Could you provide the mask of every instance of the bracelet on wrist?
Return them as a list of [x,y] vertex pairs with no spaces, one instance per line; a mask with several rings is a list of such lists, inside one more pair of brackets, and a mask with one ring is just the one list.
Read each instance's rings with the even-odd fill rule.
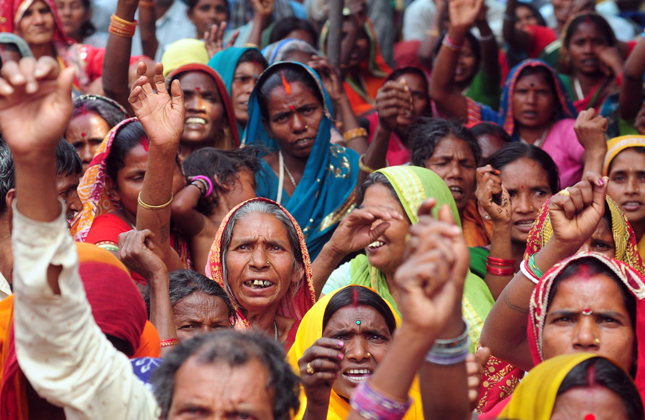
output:
[[169,206],[172,202],[174,198],[174,194],[171,193],[171,196],[168,202],[165,203],[160,205],[151,205],[144,202],[141,198],[141,191],[138,196],[138,205],[143,208],[147,210],[160,210],[165,208]]
[[348,130],[343,134],[343,140],[347,143],[357,138],[361,137],[365,137],[369,136],[365,128],[359,127],[360,128],[356,128]]
[[535,261],[535,258],[536,254],[534,254],[529,257],[527,264],[530,270],[534,275],[536,278],[540,279],[542,278],[544,274],[542,270],[538,267]]
[[493,33],[489,33],[491,34],[484,36],[480,36],[479,39],[480,42],[484,42],[494,40],[495,38]]
[[460,44],[451,39],[449,35],[446,35],[442,41],[442,45],[446,46],[449,49],[455,52],[460,52],[462,48],[463,44],[463,42]]
[[406,414],[412,403],[412,399],[408,397],[408,402],[401,402],[391,398],[375,390],[366,382],[358,385],[352,395],[350,401],[350,406],[359,414],[367,420],[401,420]]
[[205,184],[203,182],[199,181],[191,181],[189,185],[195,186],[200,192],[201,197],[203,197],[205,194],[207,190],[205,189],[207,188]]
[[166,347],[176,345],[180,343],[178,339],[176,338],[172,338],[170,339],[165,339],[160,341],[161,347]]
[[511,266],[511,268],[504,268],[494,267],[488,264],[486,266],[486,271],[491,274],[499,276],[510,276],[515,274],[514,270]]
[[134,22],[130,22],[119,17],[114,14],[111,17],[111,22],[109,28],[109,33],[122,37],[130,38],[134,36],[138,22],[135,20]]
[[427,353],[425,358],[427,362],[440,365],[452,365],[463,362],[469,353],[471,342],[469,334],[470,330],[470,326],[466,319],[462,318],[465,328],[463,333],[459,336],[453,339],[437,339],[428,353]]
[[363,159],[364,161],[364,155],[361,155],[359,159],[359,169],[363,171],[368,174],[375,172],[376,170],[371,168],[364,164]]
[[535,275],[528,269],[528,265],[527,260],[523,260],[520,264],[520,270],[524,276],[525,276],[532,282],[537,285],[539,283],[539,279],[535,277]]
[[205,189],[207,187],[206,193],[202,195],[204,196],[208,196],[212,193],[213,189],[213,184],[209,177],[201,175],[200,175],[192,177],[192,181],[204,182]]
[[487,256],[487,263],[492,266],[512,267],[516,264],[514,259],[508,259],[496,258],[489,256]]

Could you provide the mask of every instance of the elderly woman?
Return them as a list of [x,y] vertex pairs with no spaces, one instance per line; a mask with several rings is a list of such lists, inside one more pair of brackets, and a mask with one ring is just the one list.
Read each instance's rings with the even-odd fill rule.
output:
[[301,319],[315,302],[312,280],[312,269],[303,235],[296,221],[283,207],[268,199],[256,198],[247,201],[234,208],[221,223],[210,252],[207,274],[227,291],[235,309],[235,328],[240,329],[252,329],[266,332],[282,343],[287,350],[292,346]]

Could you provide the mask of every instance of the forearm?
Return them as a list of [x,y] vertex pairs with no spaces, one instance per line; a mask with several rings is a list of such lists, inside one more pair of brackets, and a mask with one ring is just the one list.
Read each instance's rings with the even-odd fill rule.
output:
[[598,147],[597,149],[589,150],[585,150],[583,157],[584,165],[583,174],[591,171],[597,173],[603,173],[603,168],[605,155],[607,150],[606,143],[600,145],[605,147]]
[[344,255],[334,250],[330,242],[328,242],[323,248],[321,252],[312,264],[313,278],[312,280],[316,297],[318,299],[327,280],[332,273],[340,263],[344,257]]
[[[363,164],[372,169],[376,170],[387,166],[387,152],[389,148],[389,144],[392,133],[392,131],[388,128],[379,120],[373,139],[363,157]],[[361,186],[364,179],[361,180],[361,173],[365,179],[368,174],[362,171],[359,175],[359,180],[358,185]]]
[[139,26],[141,38],[143,54],[148,57],[154,59],[159,45],[156,35],[156,13],[154,7],[139,7]]
[[645,72],[645,38],[641,38],[634,50],[627,60],[624,67],[623,74],[623,82],[620,90],[619,105],[620,117],[624,120],[634,120],[636,117],[642,105],[642,93],[643,75]]
[[497,43],[493,34],[486,20],[476,22],[481,36],[482,58],[482,68],[489,83],[483,87],[490,91],[496,91],[501,82],[501,73],[499,63],[499,53]]
[[[514,40],[516,30],[515,25],[516,22],[515,19],[504,18],[503,23],[502,34],[505,42],[511,45],[515,45],[515,38]],[[512,17],[516,17],[516,8],[517,0],[507,0],[505,14],[505,16]]]
[[329,408],[329,403],[323,404],[311,404],[308,399],[306,409],[304,414],[301,420],[327,420],[327,416]]
[[418,57],[423,64],[424,65],[429,68],[433,68],[434,49],[437,39],[439,38],[441,25],[441,19],[444,12],[437,10],[433,18],[429,28],[426,32],[425,36],[422,41],[417,52]]
[[171,206],[171,217],[177,229],[187,236],[193,236],[198,234],[203,230],[205,222],[205,216],[195,209],[201,197],[201,191],[195,184],[189,184],[177,193]]
[[[493,233],[489,256],[493,258],[512,260],[513,258],[511,240],[511,226],[506,223],[495,223],[493,229]],[[488,272],[487,270],[485,281],[495,300],[499,297],[501,293],[514,276],[514,274],[508,275],[496,275]]]
[[60,214],[61,208],[56,191],[56,167],[54,150],[35,151],[31,156],[22,156],[17,154],[13,155],[15,169],[16,191],[17,209],[26,217],[37,222],[53,222]]
[[[430,89],[430,97],[435,100],[442,109],[453,117],[460,118],[467,118],[467,107],[465,99],[456,88],[454,78],[458,60],[459,52],[447,47],[446,45],[442,45],[439,51],[433,71]],[[466,29],[462,28],[456,28],[451,26],[448,35],[453,41],[460,45],[464,42]]]
[[356,41],[358,36],[358,30],[351,30],[346,34],[342,40],[341,45],[341,55],[340,57],[341,69],[343,80],[345,75],[343,69],[349,62]]
[[[146,279],[150,288],[150,320],[157,330],[161,340],[176,338],[177,336],[169,293],[169,281],[168,272],[164,270],[155,273]],[[172,348],[164,346],[161,350],[163,356]]]
[[429,419],[456,420],[470,420],[472,415],[468,398],[468,379],[465,361],[454,365],[445,366],[428,363],[423,363],[419,373],[420,390],[422,395],[424,418]]
[[255,15],[252,20],[253,26],[249,35],[247,42],[247,44],[252,44],[258,46],[258,49],[261,44],[261,37],[262,33],[268,25],[270,21],[270,16],[263,16]]
[[[338,119],[342,122],[343,133],[354,129],[361,128],[361,127],[351,107],[351,105],[346,95],[344,93],[336,105]],[[366,137],[360,136],[352,139],[345,143],[347,147],[355,151],[360,155],[364,154],[368,149],[369,143]]]

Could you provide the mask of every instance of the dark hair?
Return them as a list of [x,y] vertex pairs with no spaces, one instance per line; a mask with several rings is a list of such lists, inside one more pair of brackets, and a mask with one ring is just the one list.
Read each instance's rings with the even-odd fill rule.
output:
[[201,175],[209,178],[213,183],[213,192],[210,199],[205,197],[200,199],[197,205],[196,210],[205,215],[212,214],[222,190],[214,180],[216,174],[221,185],[233,186],[239,179],[239,172],[243,170],[248,170],[255,175],[260,169],[260,162],[258,158],[259,149],[252,147],[246,147],[242,149],[224,150],[220,150],[213,148],[203,148],[196,151],[186,158],[183,164],[185,175],[189,177]]
[[619,367],[609,360],[603,357],[594,357],[584,361],[577,365],[566,375],[559,388],[557,395],[559,396],[572,389],[577,388],[586,388],[599,385],[611,391],[621,399],[629,420],[641,420],[644,416],[644,411],[642,399],[637,388],[630,377]]
[[56,162],[56,174],[59,176],[68,176],[74,174],[80,174],[82,171],[82,162],[74,146],[70,144],[63,138],[62,138],[57,145],[55,150]]
[[510,135],[499,125],[492,122],[484,121],[485,122],[480,122],[473,126],[470,130],[473,135],[478,138],[481,136],[486,135],[496,136],[506,143],[511,143],[512,139]]
[[424,87],[424,91],[429,98],[428,92],[429,88],[428,79],[425,73],[418,67],[409,66],[405,67],[399,68],[391,73],[387,78],[386,81],[394,81],[400,77],[407,74],[411,74],[415,75],[419,77],[423,80]]
[[268,119],[269,114],[268,109],[268,102],[271,92],[277,87],[283,85],[282,76],[288,83],[299,82],[304,84],[312,93],[320,101],[321,105],[325,105],[317,83],[312,75],[307,72],[301,65],[285,62],[281,63],[275,64],[266,70],[255,88],[257,91],[257,97],[261,113],[263,118]]
[[607,174],[609,175],[611,172],[613,164],[614,159],[617,157],[622,153],[627,150],[631,150],[636,151],[636,152],[641,154],[645,154],[645,147],[641,146],[635,146],[637,147],[632,147],[624,149],[614,156],[610,162],[608,166]]
[[391,335],[396,328],[396,321],[391,309],[383,298],[373,291],[367,288],[359,286],[348,286],[336,293],[329,301],[325,310],[322,323],[322,329],[324,330],[331,317],[341,308],[351,305],[364,305],[374,308],[384,319]]
[[[182,300],[195,292],[201,292],[211,296],[219,297],[224,301],[227,307],[229,318],[233,318],[235,311],[230,301],[229,297],[222,287],[216,282],[194,271],[186,269],[179,269],[169,273],[169,291],[171,306],[173,307]],[[144,297],[149,317],[150,315],[150,290],[147,286]]]
[[525,158],[532,160],[539,164],[542,169],[548,174],[548,182],[552,194],[557,194],[560,190],[560,181],[557,166],[549,154],[540,148],[536,146],[518,142],[514,142],[503,146],[502,148],[489,156],[485,163],[500,171],[506,166],[520,159]]
[[356,203],[357,207],[360,207],[364,199],[365,193],[369,187],[376,184],[380,184],[386,186],[392,194],[394,198],[400,201],[393,186],[384,174],[380,172],[371,172],[367,177],[363,184],[360,187],[357,196]]
[[11,189],[15,188],[15,170],[14,163],[10,149],[0,134],[0,215],[4,215],[7,211],[6,196]]
[[476,164],[480,163],[482,152],[475,136],[466,128],[461,124],[455,121],[436,118],[421,117],[419,121],[411,126],[408,132],[408,142],[410,146],[411,160],[412,165],[424,167],[425,161],[431,157],[440,141],[450,136],[453,136],[466,142],[474,157]]
[[[470,84],[476,75],[479,69],[481,64],[482,54],[480,41],[469,31],[467,31],[465,37],[466,43],[467,41],[470,46],[473,54],[475,58],[475,64],[473,73],[471,77],[467,82]],[[433,57],[437,57],[442,45],[443,39],[449,34],[446,30],[436,39],[433,53]]]
[[[82,38],[88,37],[92,35],[97,31],[95,27],[89,18],[85,22],[84,21],[79,29],[79,33]],[[85,13],[89,12],[91,5],[89,0],[81,0],[82,5]]]
[[107,123],[110,129],[126,119],[127,117],[122,110],[106,101],[99,99],[95,99],[91,98],[82,98],[74,101],[74,109],[70,121],[79,115],[83,115],[89,113],[95,113]]
[[275,420],[290,420],[292,412],[297,412],[300,406],[299,397],[299,377],[295,374],[286,360],[282,345],[265,335],[253,332],[239,332],[228,330],[215,333],[201,334],[181,342],[165,357],[162,364],[151,376],[151,382],[154,388],[154,393],[162,412],[161,419],[167,419],[175,388],[175,376],[180,367],[191,357],[195,356],[197,362],[201,364],[209,364],[224,363],[231,367],[243,366],[253,360],[257,360],[269,370],[269,380],[266,385],[273,397],[273,416]]
[[533,4],[521,1],[516,3],[516,9],[522,7],[530,10],[532,14],[536,19],[538,23],[539,26],[547,27],[546,21],[539,11]]
[[521,79],[527,76],[539,74],[543,76],[550,88],[552,93],[555,100],[554,102],[555,104],[554,115],[558,114],[561,110],[562,104],[558,97],[557,92],[556,86],[553,74],[546,65],[541,65],[537,66],[527,66],[522,69],[518,75],[516,79],[516,84]]
[[121,127],[120,128],[113,141],[109,154],[105,160],[106,164],[106,174],[116,183],[118,173],[124,166],[124,160],[128,153],[139,144],[148,144],[148,139],[143,127],[139,121],[133,121]]
[[265,70],[268,66],[268,63],[262,54],[258,50],[254,48],[250,48],[241,55],[236,65],[236,67],[243,63],[250,62],[256,62],[262,65]]
[[314,28],[309,21],[292,16],[281,19],[274,24],[268,43],[272,44],[286,38],[289,33],[296,30],[303,30],[310,34],[312,38],[314,47],[318,46],[317,39],[317,34]]
[[[185,4],[188,6],[188,10],[192,12],[199,2],[201,0],[184,0]],[[223,2],[225,6],[226,10],[226,14],[227,16],[226,21],[228,21],[230,17],[230,8],[228,0],[224,0]]]
[[613,29],[603,17],[597,13],[589,12],[577,16],[569,22],[563,41],[563,45],[568,48],[570,44],[573,35],[581,24],[586,23],[593,23],[599,31],[603,34],[606,39],[609,46],[615,46],[617,42]]

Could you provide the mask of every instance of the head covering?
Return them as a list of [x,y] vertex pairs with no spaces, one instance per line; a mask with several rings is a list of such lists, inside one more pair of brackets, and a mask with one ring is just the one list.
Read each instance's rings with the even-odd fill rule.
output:
[[313,273],[312,268],[303,234],[297,222],[285,208],[270,200],[263,198],[253,198],[240,204],[230,211],[222,221],[216,235],[209,254],[206,270],[206,275],[214,280],[228,293],[235,311],[235,328],[244,330],[252,328],[250,322],[246,319],[240,306],[228,287],[228,280],[223,277],[222,256],[223,234],[231,218],[236,212],[249,203],[259,201],[264,201],[276,205],[285,213],[292,223],[298,237],[303,260],[304,277],[303,281],[297,284],[292,283],[287,293],[280,304],[277,314],[298,321],[302,319],[315,302],[315,295],[313,285]]
[[528,375],[516,389],[508,404],[498,418],[502,419],[533,420],[550,420],[558,392],[563,381],[570,371],[584,361],[598,356],[587,353],[574,353],[555,357],[538,365],[530,371]]
[[[298,360],[304,355],[305,351],[313,345],[323,334],[323,320],[326,309],[332,297],[342,289],[342,288],[330,293],[322,297],[307,313],[299,326],[295,341],[287,355],[287,359],[295,372],[299,372]],[[341,397],[332,389],[330,397],[329,408],[327,415],[327,420],[343,420],[347,418],[351,410],[349,403]],[[413,399],[413,403],[403,420],[424,420],[419,385],[416,378],[409,392],[409,396]],[[300,410],[292,420],[302,420],[306,407],[307,398],[301,386],[300,399]],[[397,327],[401,325],[401,320],[390,304],[386,301],[396,320]]]
[[604,162],[603,169],[603,175],[607,176],[609,167],[614,158],[621,152],[629,148],[636,147],[645,147],[645,136],[641,135],[626,135],[611,139],[607,143],[607,151]]
[[11,44],[15,45],[18,49],[22,57],[34,57],[26,41],[17,35],[7,32],[2,32],[0,35],[0,44]]
[[204,64],[193,63],[180,66],[170,73],[169,78],[169,82],[177,78],[182,74],[188,72],[193,72],[197,71],[202,72],[213,78],[217,86],[225,111],[228,122],[230,133],[230,139],[225,139],[230,143],[227,148],[238,148],[240,144],[238,131],[238,127],[233,108],[227,89],[219,74],[212,68]]
[[[398,198],[411,224],[416,224],[418,220],[417,212],[422,202],[431,197],[437,199],[437,204],[433,209],[433,215],[437,218],[439,210],[444,204],[448,204],[458,226],[462,226],[453,196],[443,180],[431,170],[425,168],[413,166],[397,166],[377,170],[385,176],[393,187]],[[470,334],[473,342],[471,349],[474,353],[484,322],[495,301],[484,281],[468,270],[462,301],[463,316],[468,320],[471,326]],[[367,256],[361,254],[351,261],[351,283],[370,287],[375,290],[398,312],[396,303],[390,292],[385,274],[369,264]]]
[[[645,275],[645,267],[643,267],[643,262],[638,252],[635,234],[624,214],[610,197],[606,195],[606,203],[610,210],[612,223],[611,227],[615,246],[615,259],[623,262],[634,268]],[[550,219],[548,207],[550,200],[547,200],[539,211],[536,221],[530,231],[524,258],[527,259],[542,249],[553,235],[553,230]]]
[[167,46],[162,56],[163,72],[165,78],[176,69],[188,64],[199,64],[206,65],[210,59],[203,40],[185,38],[174,42]]
[[118,109],[122,114],[123,119],[127,119],[130,118],[125,108],[120,104],[116,101],[110,98],[104,96],[92,94],[85,94],[74,98],[74,102],[75,109],[77,103],[84,101],[97,101],[104,102]]
[[321,55],[315,48],[305,41],[297,39],[284,39],[269,45],[261,51],[264,57],[270,65],[281,61],[285,61],[284,58],[292,52],[299,51],[313,55]]
[[598,253],[582,253],[573,256],[557,264],[544,274],[531,295],[528,331],[527,336],[532,358],[536,365],[543,363],[542,340],[549,302],[549,295],[554,282],[558,276],[569,264],[582,258],[593,258],[604,264],[615,274],[634,297],[636,301],[636,325],[634,325],[636,342],[638,347],[637,351],[636,376],[634,380],[642,398],[645,394],[645,279],[641,273],[623,262],[608,258]]

